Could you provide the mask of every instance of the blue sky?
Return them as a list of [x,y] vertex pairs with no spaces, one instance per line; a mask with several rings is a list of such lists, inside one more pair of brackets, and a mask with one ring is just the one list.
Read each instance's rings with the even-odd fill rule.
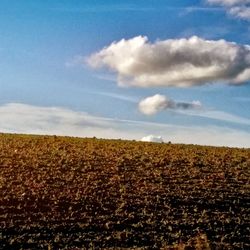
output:
[[[250,147],[250,80],[248,76],[250,65],[250,49],[246,45],[250,45],[250,15],[245,14],[250,8],[247,0],[240,4],[228,5],[227,0],[209,1],[148,0],[126,1],[104,0],[89,1],[1,0],[0,5],[0,131],[7,132],[72,135],[77,136],[93,136],[111,138],[139,139],[150,134],[161,136],[166,141],[201,144]],[[123,38],[125,42],[124,48],[129,49],[129,41],[136,37],[147,37],[147,41],[143,41],[139,51],[132,60],[137,62],[146,53],[151,44],[153,55],[157,50],[157,42],[161,41],[170,42],[173,46],[182,39],[186,39],[183,46],[178,53],[185,62],[168,62],[168,68],[159,64],[166,56],[156,58],[157,62],[153,66],[150,58],[145,62],[146,68],[136,71],[137,66],[133,64],[127,69],[122,68],[115,55],[111,58],[106,50],[113,43],[116,47]],[[220,63],[218,76],[211,76],[204,81],[204,71],[200,79],[196,68],[190,73],[186,65],[197,61],[197,58],[206,64],[211,59],[211,65]],[[184,54],[192,36],[197,37],[194,44],[201,44],[206,50],[210,40],[222,48],[220,58],[209,46],[208,53],[214,53],[201,60],[200,46],[192,47],[194,51],[192,62]],[[158,94],[166,99],[160,104],[154,99],[146,105],[156,105],[156,112],[148,115],[140,108],[139,103],[149,97],[153,97]],[[183,80],[177,76],[176,84],[165,78],[174,74],[172,68],[180,75],[192,74],[189,86],[180,86]],[[235,51],[242,57],[227,64],[227,48],[235,47],[232,42],[236,45]],[[178,103],[190,104],[194,101],[202,104],[197,108],[191,105],[185,110]],[[131,79],[123,87],[119,82],[119,77]],[[96,54],[98,67],[88,62]],[[230,72],[241,69],[240,73],[232,76]],[[157,74],[159,82],[149,80]],[[137,79],[143,75],[145,81],[138,83]],[[226,44],[218,45],[219,39],[224,39]],[[170,100],[175,106],[167,105],[165,100]],[[170,53],[168,45],[165,46],[166,53]],[[239,74],[245,72],[243,81]],[[157,66],[163,70],[159,75]],[[178,65],[183,68],[179,73]],[[114,53],[121,53],[117,48]],[[128,59],[125,53],[124,60]]]

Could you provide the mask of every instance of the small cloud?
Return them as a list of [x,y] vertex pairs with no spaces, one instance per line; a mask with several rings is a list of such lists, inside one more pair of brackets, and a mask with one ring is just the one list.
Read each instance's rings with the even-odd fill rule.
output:
[[225,7],[227,13],[238,18],[250,21],[250,8],[249,3],[250,5],[250,0],[207,0],[208,3],[214,5],[220,5]]
[[163,95],[157,94],[156,95],[148,97],[140,101],[139,105],[138,105],[140,112],[146,115],[153,115],[161,111],[169,109],[176,110],[183,109],[183,110],[200,108],[202,106],[200,102],[201,101],[194,101],[190,103],[186,102],[176,102],[170,99]]
[[164,141],[162,137],[161,136],[149,135],[144,137],[141,139],[141,141],[146,142],[150,142],[163,143]]
[[149,97],[146,98],[140,101],[139,106],[139,110],[144,114],[148,115],[152,115],[157,113],[168,108],[174,107],[174,103],[166,97],[164,95],[156,94],[156,95]]
[[[170,99],[163,95],[158,94],[148,97],[140,101],[138,105],[139,111],[144,114],[150,116],[158,113],[165,110],[174,110],[176,113],[184,115],[195,116],[200,117],[217,120],[230,123],[236,123],[244,125],[250,125],[250,119],[239,116],[222,111],[219,110],[207,109],[203,107],[200,101],[184,102],[178,102]],[[249,99],[242,99],[246,101],[249,101]]]
[[238,6],[231,8],[229,11],[230,14],[241,19],[250,20],[250,7],[244,6]]
[[202,103],[200,101],[196,100],[197,101],[192,101],[192,103],[191,104],[195,107],[201,107],[202,105]]
[[248,0],[207,0],[208,3],[213,4],[221,5],[226,6],[232,6],[241,4],[245,4],[250,3],[250,1]]

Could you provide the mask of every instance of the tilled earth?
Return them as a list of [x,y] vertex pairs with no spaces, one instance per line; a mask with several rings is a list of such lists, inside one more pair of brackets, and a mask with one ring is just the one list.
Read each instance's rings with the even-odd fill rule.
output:
[[207,243],[211,249],[250,249],[250,150],[183,145],[161,144],[114,140],[83,139],[51,136],[36,136],[0,134],[0,249],[132,249],[168,249],[175,244],[186,244],[186,249],[194,249],[194,245],[189,248],[187,242],[198,235],[206,235]]

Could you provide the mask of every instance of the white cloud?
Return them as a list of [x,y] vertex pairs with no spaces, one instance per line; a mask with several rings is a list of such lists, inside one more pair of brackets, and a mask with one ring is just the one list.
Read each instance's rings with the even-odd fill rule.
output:
[[157,94],[156,95],[148,97],[140,101],[138,106],[141,113],[148,115],[152,115],[157,113],[163,110],[170,109],[185,109],[183,110],[192,109],[196,109],[201,107],[201,103],[198,101],[194,101],[190,103],[186,102],[176,102],[170,99],[163,95]]
[[139,102],[138,107],[140,112],[146,115],[153,115],[160,112],[164,110],[168,110],[169,109],[181,114],[201,117],[218,120],[226,122],[242,124],[243,125],[250,125],[250,119],[231,114],[226,112],[217,110],[207,109],[203,107],[200,101],[184,102],[177,102],[168,98],[164,95],[156,94],[156,95],[148,97],[144,99]]
[[208,110],[204,109],[200,110],[196,109],[198,110],[190,110],[186,111],[178,110],[176,112],[187,115],[189,115],[207,118],[213,119],[225,122],[235,123],[243,125],[250,125],[250,119],[242,117],[228,113],[223,111],[217,110]]
[[117,73],[117,80],[119,85],[124,86],[132,86],[147,87],[164,86],[187,87],[209,83],[223,82],[233,84],[240,84],[250,80],[250,46],[245,45],[241,45],[223,40],[205,40],[196,36],[186,39],[172,39],[150,43],[147,37],[139,36],[127,40],[123,39],[118,42],[114,42],[107,47],[89,57],[86,61],[94,68],[100,68],[105,67]]
[[227,6],[231,6],[235,5],[246,4],[250,3],[250,0],[207,0],[207,2],[211,4],[215,4]]
[[235,6],[237,7],[230,8],[229,13],[241,19],[250,20],[250,7],[242,6]]
[[250,147],[250,133],[234,129],[230,129],[226,127],[210,126],[180,126],[173,124],[168,124],[128,120],[114,119],[95,116],[82,112],[78,112],[68,109],[57,107],[41,107],[24,104],[12,103],[0,105],[0,132],[13,133],[61,135],[85,137],[112,138],[132,139],[139,140],[146,135],[153,134],[160,134],[168,141],[175,143],[189,143],[220,146]]
[[149,97],[146,98],[141,101],[140,102],[138,106],[141,113],[148,115],[152,115],[157,113],[168,108],[169,107],[173,106],[173,105],[172,101],[168,99],[165,96],[157,94],[156,95]]
[[69,109],[62,108],[58,107],[39,107],[30,105],[15,103],[10,103],[0,107],[0,130],[4,132],[28,133],[41,134],[54,134],[69,135],[76,136],[80,134],[79,128],[83,127],[88,130],[89,128],[94,127],[95,129],[109,127],[111,122],[107,119],[100,119],[96,117],[83,112],[76,112]]
[[144,137],[141,139],[141,141],[146,142],[150,142],[163,143],[164,141],[162,137],[160,136],[153,135],[149,135]]
[[250,0],[208,0],[206,1],[210,4],[220,5],[225,6],[226,10],[229,14],[238,18],[248,20],[250,21],[250,8],[249,3],[250,5]]

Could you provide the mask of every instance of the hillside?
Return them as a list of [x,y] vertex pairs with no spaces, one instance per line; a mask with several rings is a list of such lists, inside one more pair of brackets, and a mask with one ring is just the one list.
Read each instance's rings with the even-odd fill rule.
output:
[[166,249],[177,244],[180,249],[201,249],[250,249],[249,235],[250,193],[250,149],[221,148],[200,146],[147,143],[130,141],[86,139],[51,136],[36,136],[0,134],[0,249],[117,249],[121,248]]

